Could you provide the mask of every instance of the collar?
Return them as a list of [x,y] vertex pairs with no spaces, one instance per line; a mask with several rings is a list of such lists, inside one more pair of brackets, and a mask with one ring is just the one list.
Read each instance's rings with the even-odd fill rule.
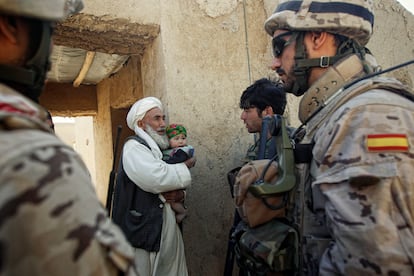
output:
[[352,80],[364,75],[363,64],[357,55],[352,55],[345,58],[334,65],[328,68],[326,72],[309,88],[302,98],[299,105],[299,118],[302,123],[305,123],[330,101],[341,92],[341,89],[344,85]]

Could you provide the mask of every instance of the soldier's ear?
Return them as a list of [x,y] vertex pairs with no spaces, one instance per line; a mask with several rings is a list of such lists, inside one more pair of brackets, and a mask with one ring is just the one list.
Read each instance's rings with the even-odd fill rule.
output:
[[18,40],[18,27],[19,25],[15,17],[10,16],[0,15],[0,38],[2,42],[2,44],[7,42],[12,44],[16,44]]
[[311,40],[313,50],[318,50],[325,47],[330,46],[331,43],[334,42],[334,38],[332,34],[330,34],[327,32],[321,32],[311,31],[313,32],[309,32],[310,36],[310,42]]

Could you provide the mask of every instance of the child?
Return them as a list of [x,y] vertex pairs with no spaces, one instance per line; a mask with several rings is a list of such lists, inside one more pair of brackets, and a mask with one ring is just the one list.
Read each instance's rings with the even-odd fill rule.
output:
[[[194,149],[191,145],[187,145],[187,132],[184,126],[177,124],[172,124],[167,127],[166,132],[169,140],[170,148],[163,151],[163,159],[166,163],[173,164],[179,163],[183,162],[192,157],[194,153]],[[181,223],[187,214],[187,209],[184,203],[185,199],[185,190],[182,190],[184,195],[181,201],[170,202],[171,207],[175,211],[176,215],[176,220],[181,227]]]

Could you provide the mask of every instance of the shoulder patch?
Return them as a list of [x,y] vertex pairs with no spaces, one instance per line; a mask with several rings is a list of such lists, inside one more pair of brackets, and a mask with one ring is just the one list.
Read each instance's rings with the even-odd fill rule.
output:
[[388,133],[390,134],[370,134],[366,136],[366,148],[368,152],[407,152],[409,148],[408,139],[406,134]]

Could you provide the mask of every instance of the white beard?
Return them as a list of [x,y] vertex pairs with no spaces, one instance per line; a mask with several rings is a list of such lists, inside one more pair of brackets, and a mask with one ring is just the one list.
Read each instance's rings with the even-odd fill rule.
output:
[[153,139],[160,148],[162,150],[169,148],[169,143],[168,139],[166,135],[160,135],[150,126],[146,124],[145,126],[145,130],[148,135]]

